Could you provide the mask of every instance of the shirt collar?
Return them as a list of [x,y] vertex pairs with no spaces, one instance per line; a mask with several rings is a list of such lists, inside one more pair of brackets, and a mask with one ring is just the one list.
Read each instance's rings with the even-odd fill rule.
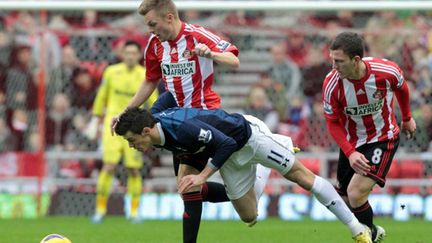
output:
[[159,145],[164,146],[165,144],[165,136],[161,125],[159,121],[157,124],[156,122],[156,125],[158,129],[160,136],[161,144]]

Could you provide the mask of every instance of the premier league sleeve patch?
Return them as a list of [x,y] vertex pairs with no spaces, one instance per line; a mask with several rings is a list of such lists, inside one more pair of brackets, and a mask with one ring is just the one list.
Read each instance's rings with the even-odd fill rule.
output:
[[231,44],[229,42],[222,40],[220,40],[217,45],[217,48],[222,52],[224,52]]
[[209,143],[212,139],[212,132],[209,130],[200,129],[200,133],[198,137],[198,141],[200,141],[204,143]]

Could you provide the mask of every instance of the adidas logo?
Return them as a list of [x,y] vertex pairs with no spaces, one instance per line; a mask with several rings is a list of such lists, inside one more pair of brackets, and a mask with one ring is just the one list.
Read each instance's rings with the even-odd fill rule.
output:
[[175,48],[173,48],[170,53],[170,54],[174,54],[177,53],[177,49]]
[[359,89],[356,94],[357,95],[361,95],[365,94],[365,91],[363,89]]

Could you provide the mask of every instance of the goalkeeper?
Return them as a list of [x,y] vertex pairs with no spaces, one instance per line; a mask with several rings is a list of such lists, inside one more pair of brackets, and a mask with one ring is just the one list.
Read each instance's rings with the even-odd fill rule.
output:
[[[95,213],[92,219],[92,223],[100,223],[107,212],[107,203],[111,187],[113,175],[117,166],[122,159],[128,174],[127,181],[127,191],[131,198],[130,213],[130,220],[135,223],[140,221],[138,214],[139,199],[142,191],[142,181],[140,169],[143,165],[143,159],[142,154],[128,147],[128,143],[119,137],[111,136],[110,127],[110,123],[113,116],[123,111],[127,106],[130,100],[138,90],[145,77],[146,70],[139,62],[142,53],[140,44],[134,41],[126,41],[123,47],[122,54],[123,62],[108,66],[104,72],[102,82],[93,105],[93,117],[87,129],[86,134],[90,139],[95,139],[99,125],[104,114],[104,121],[102,138],[103,166],[98,178],[97,184],[96,207]],[[154,91],[145,104],[150,107],[157,98],[157,91]]]

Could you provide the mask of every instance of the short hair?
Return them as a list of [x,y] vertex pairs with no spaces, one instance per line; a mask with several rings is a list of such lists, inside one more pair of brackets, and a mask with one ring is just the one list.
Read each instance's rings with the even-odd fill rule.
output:
[[138,41],[131,40],[127,40],[124,45],[123,48],[127,47],[128,46],[136,46],[141,53],[141,47],[140,43],[136,42]]
[[141,134],[144,127],[152,127],[156,124],[156,120],[153,116],[148,110],[139,108],[132,108],[126,110],[120,117],[115,127],[115,133],[119,135],[124,136],[128,132],[135,134]]
[[171,0],[143,0],[138,9],[139,14],[144,16],[145,15],[152,10],[155,10],[159,16],[163,16],[169,13],[172,13],[177,19],[178,17],[178,12],[175,3]]
[[336,36],[336,37],[332,43],[331,42],[330,50],[341,50],[347,55],[351,58],[356,57],[354,56],[359,56],[363,59],[365,47],[363,39],[359,34],[352,32],[343,32]]

